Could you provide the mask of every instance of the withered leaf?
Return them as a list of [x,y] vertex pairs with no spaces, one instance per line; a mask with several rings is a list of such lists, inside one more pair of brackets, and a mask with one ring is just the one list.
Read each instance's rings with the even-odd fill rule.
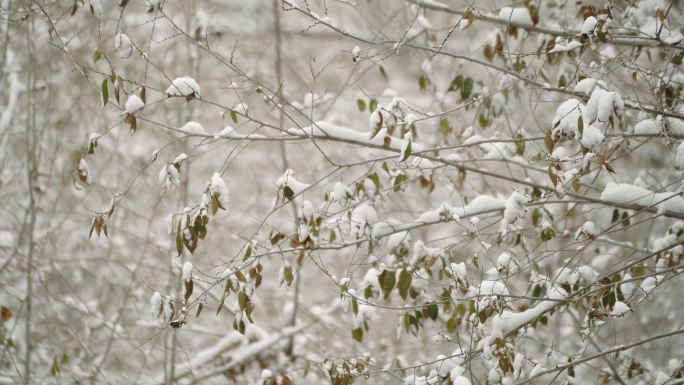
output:
[[555,146],[555,143],[553,139],[551,129],[546,129],[545,134],[544,142],[549,153],[552,153]]

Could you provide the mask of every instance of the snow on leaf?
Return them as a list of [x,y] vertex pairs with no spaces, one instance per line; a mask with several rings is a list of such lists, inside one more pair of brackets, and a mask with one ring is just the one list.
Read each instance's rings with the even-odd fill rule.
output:
[[383,120],[384,120],[382,111],[382,107],[378,105],[375,110],[371,114],[369,119],[370,129],[370,134],[369,139],[372,139],[379,133],[383,126]]
[[350,233],[353,238],[360,238],[364,234],[366,226],[371,226],[378,221],[378,217],[376,211],[370,206],[366,204],[363,204],[356,207],[352,212],[350,222]]
[[288,168],[281,177],[276,180],[275,185],[278,189],[283,189],[287,188],[291,191],[293,195],[297,195],[301,193],[305,190],[311,186],[308,184],[299,182],[294,176],[294,171]]
[[352,59],[355,63],[357,61],[360,55],[360,48],[357,46],[355,46],[352,51]]
[[300,206],[298,214],[298,217],[308,223],[312,221],[314,216],[314,208],[313,204],[309,201],[308,200],[304,200]]
[[242,103],[238,103],[233,109],[237,114],[243,115],[247,115],[248,113],[249,106],[247,104],[240,102]]
[[92,184],[92,175],[90,172],[89,166],[84,158],[82,158],[78,161],[77,168],[78,176],[81,182],[86,183],[84,184],[88,185]]
[[174,165],[170,164],[164,164],[161,169],[158,177],[158,181],[162,194],[167,192],[180,185],[180,176],[178,170]]
[[193,121],[189,121],[183,126],[178,129],[180,131],[188,135],[197,136],[207,136],[208,134],[204,128],[201,124]]
[[200,87],[196,81],[192,78],[186,76],[184,77],[179,77],[173,80],[170,86],[166,89],[165,93],[170,96],[191,96],[200,97]]
[[152,315],[155,319],[160,317],[162,313],[163,309],[163,299],[160,293],[156,291],[155,291],[150,300],[150,311]]
[[554,46],[548,53],[566,52],[574,50],[582,46],[583,44],[579,41],[571,41],[566,44],[563,44],[564,40],[561,39],[563,38],[557,38],[556,42]]
[[596,79],[587,77],[581,80],[576,84],[573,90],[577,92],[583,93],[589,95],[593,91],[597,84],[601,84],[604,83]]
[[532,19],[528,8],[524,7],[503,7],[499,12],[499,18],[503,20],[509,21],[516,24],[527,26],[533,26],[534,24]]
[[410,131],[408,131],[404,136],[402,143],[401,149],[401,153],[399,158],[401,162],[402,162],[406,161],[411,154],[412,152],[412,135]]
[[504,212],[503,216],[507,224],[513,224],[519,217],[520,219],[524,218],[527,212],[525,205],[530,199],[517,191],[514,191],[511,195],[507,200],[505,204]]
[[644,119],[636,124],[634,127],[634,133],[642,135],[645,134],[658,134],[660,130],[656,122],[652,119]]
[[610,118],[613,114],[614,110],[619,114],[623,107],[622,99],[618,93],[610,91],[607,91],[601,88],[596,88],[591,94],[591,96],[586,106],[586,115],[589,120],[584,123],[592,123],[597,120],[600,122],[608,122]]
[[492,323],[495,330],[499,330],[504,335],[511,331],[516,329],[521,326],[528,324],[559,304],[556,300],[564,299],[568,295],[563,289],[551,287],[547,289],[547,297],[550,299],[541,301],[533,307],[524,311],[520,312],[505,310],[499,315],[494,316]]
[[590,16],[585,19],[580,32],[582,34],[590,35],[588,34],[593,34],[596,27],[598,23],[598,21],[594,16]]
[[128,58],[132,55],[134,47],[129,37],[124,33],[118,33],[115,38],[114,48],[119,52],[120,58],[124,59]]
[[[558,135],[558,136],[575,137],[579,136],[577,123],[580,116],[584,116],[586,107],[579,100],[572,98],[562,103],[556,110],[556,114],[552,122],[553,128],[552,132],[553,136]],[[585,125],[593,122],[593,120],[582,118]]]
[[655,193],[645,188],[630,184],[622,183],[609,182],[601,194],[600,199],[603,200],[623,204],[632,204],[647,207],[651,207],[655,206],[659,212],[668,211],[680,213],[684,213],[684,198],[676,192],[661,192]]
[[234,128],[230,126],[226,126],[219,132],[214,135],[214,139],[224,138],[228,138],[233,137],[235,133],[235,129]]
[[642,283],[640,287],[643,291],[644,293],[648,294],[653,291],[656,287],[658,282],[656,278],[654,277],[647,277]]
[[209,191],[212,199],[216,201],[218,207],[224,210],[227,210],[229,205],[229,190],[226,185],[224,180],[218,172],[215,172],[212,176],[209,186]]
[[186,281],[191,279],[193,274],[193,265],[191,262],[187,261],[183,264],[182,269],[182,278],[185,282]]
[[125,113],[128,114],[133,114],[145,106],[144,102],[137,95],[133,94],[131,94],[128,98],[125,104]]
[[334,185],[332,197],[333,201],[339,202],[343,204],[353,197],[353,193],[351,189],[345,184],[338,181]]
[[678,146],[676,151],[675,162],[675,168],[679,170],[683,170],[684,168],[684,141],[682,141]]
[[603,141],[605,137],[601,129],[595,124],[591,124],[583,129],[582,136],[580,142],[586,149],[592,150],[596,146]]
[[624,315],[630,311],[630,310],[629,306],[624,303],[625,302],[618,301],[614,304],[613,309],[610,314],[615,317],[620,317]]

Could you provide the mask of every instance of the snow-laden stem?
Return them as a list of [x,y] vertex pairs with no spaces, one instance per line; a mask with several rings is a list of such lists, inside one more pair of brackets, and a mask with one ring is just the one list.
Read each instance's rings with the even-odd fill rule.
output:
[[[613,374],[614,378],[623,385],[627,385],[620,375],[615,365],[611,362],[609,358],[603,355],[602,359],[608,366]],[[576,323],[579,328],[583,327],[582,326],[581,318],[577,315],[575,310],[570,309],[569,313]],[[602,350],[591,334],[587,334],[587,338],[591,345],[595,348],[598,353]]]
[[590,356],[575,360],[568,364],[556,366],[555,368],[540,372],[524,380],[517,382],[516,385],[520,385],[530,383],[535,379],[548,374],[562,371],[572,366],[576,366],[605,356],[611,354],[632,349],[633,348],[650,342],[684,333],[684,328],[680,328],[669,332],[653,336],[630,344],[617,346],[611,349],[605,350]]
[[234,368],[244,364],[259,355],[263,353],[283,339],[291,337],[303,331],[312,326],[315,322],[309,322],[296,326],[290,326],[277,333],[245,347],[241,350],[239,354],[233,357],[228,363],[208,372],[197,375],[192,384],[200,384],[207,379],[221,374]]
[[[486,15],[480,12],[472,12],[473,19],[507,27],[513,27],[523,29],[530,32],[536,32],[556,36],[576,36],[581,33],[577,30],[567,30],[537,25],[530,25],[499,17],[490,15]],[[655,45],[660,45],[678,47],[682,47],[681,43],[673,44],[669,44],[660,40],[658,36],[654,37],[634,35],[614,35],[610,42],[615,45],[642,47],[651,47]],[[406,0],[409,2],[426,9],[462,16],[466,15],[466,11],[455,9],[439,3],[422,0]],[[673,2],[671,0],[669,10],[671,7]],[[661,25],[660,30],[663,30]]]
[[[575,96],[584,99],[588,99],[588,95],[568,89],[557,87],[548,87],[513,70],[493,64],[489,62],[475,58],[470,55],[461,55],[440,49],[413,43],[405,43],[403,46],[426,52],[435,55],[447,56],[453,59],[462,60],[492,69],[515,78],[529,85],[541,90]],[[316,21],[317,24],[323,25],[332,30],[340,34],[369,45],[393,45],[398,42],[390,40],[376,41],[348,32],[337,27],[324,20],[320,20],[308,10],[300,7],[293,7],[293,9]],[[625,99],[624,107],[630,109],[681,119],[684,119],[684,114],[667,110],[653,106],[643,105],[643,103],[627,100]],[[655,45],[651,42],[644,50]],[[293,4],[288,0],[282,0],[289,5]]]

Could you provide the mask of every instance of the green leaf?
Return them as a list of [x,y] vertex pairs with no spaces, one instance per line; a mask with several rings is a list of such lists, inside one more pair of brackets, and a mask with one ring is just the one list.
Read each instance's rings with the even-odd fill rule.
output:
[[234,321],[234,327],[240,334],[244,335],[245,331],[245,325],[244,321],[240,320],[239,322]]
[[404,161],[411,155],[412,151],[412,142],[409,138],[409,141],[407,147],[404,152],[403,157],[399,160],[403,162]]
[[385,174],[391,175],[389,168],[389,165],[388,167],[387,162],[383,161],[381,168],[387,173]]
[[401,271],[399,276],[398,289],[400,295],[405,301],[408,295],[410,287],[411,289],[412,275],[405,269]]
[[182,235],[180,219],[177,227],[176,240],[176,245],[178,256],[181,256],[184,246]]
[[526,62],[523,60],[518,59],[514,64],[514,69],[516,72],[520,72],[524,70],[526,67]]
[[101,89],[101,93],[102,107],[104,107],[107,103],[109,99],[108,88],[108,83],[106,77],[102,82]]
[[358,302],[356,298],[354,297],[352,297],[352,310],[355,315],[358,315],[358,311],[359,307],[358,306]]
[[525,149],[525,142],[522,133],[517,133],[514,135],[516,150],[516,154],[520,155],[524,155]]
[[292,271],[292,267],[288,265],[284,268],[284,272],[283,270],[285,280],[288,286],[291,284],[294,278],[293,272]]
[[118,104],[120,104],[120,96],[121,82],[120,80],[115,83],[114,93],[115,97],[115,98]]
[[360,111],[364,111],[366,108],[366,102],[362,99],[358,98],[356,104],[357,102],[357,107],[359,110]]
[[538,207],[533,210],[532,217],[532,222],[534,226],[537,226],[542,215],[541,216],[541,212]]
[[537,298],[541,297],[543,288],[542,287],[542,286],[538,284],[534,286],[532,296],[536,298]]
[[362,342],[363,338],[363,331],[361,327],[352,330],[352,338],[358,342]]
[[378,190],[378,193],[381,189],[381,186],[378,174],[375,172],[372,173],[368,175],[368,177],[374,184],[377,192]]
[[57,360],[57,356],[54,356],[53,358],[53,362],[51,368],[51,375],[54,376],[55,376],[61,372],[61,369]]
[[238,116],[236,111],[235,110],[231,110],[230,114],[231,118],[232,121],[237,124],[238,122]]
[[425,76],[423,75],[422,74],[419,78],[419,88],[421,91],[425,91],[427,87],[427,80]]
[[394,183],[394,191],[396,192],[400,190],[401,188],[402,183],[408,181],[408,177],[404,174],[400,174],[396,176]]
[[584,126],[583,122],[583,119],[581,115],[581,114],[579,115],[577,123],[578,131],[580,134],[581,136],[583,133]]
[[546,229],[542,230],[541,235],[542,240],[545,241],[545,242],[550,240],[556,236],[556,231],[552,228],[544,228]]
[[369,102],[369,112],[373,112],[377,109],[377,105],[378,103],[376,99],[375,98],[371,98]]
[[383,66],[381,64],[379,67],[379,71],[382,77],[387,81],[388,81],[388,76]]
[[247,282],[246,278],[242,272],[238,270],[234,272],[237,279],[241,282],[245,283]]
[[622,213],[621,219],[621,223],[624,228],[628,228],[630,225],[630,221],[628,213],[626,211]]
[[604,306],[609,308],[612,309],[615,304],[616,300],[616,297],[614,292],[613,291],[609,291],[604,294],[602,298],[602,302]]
[[453,317],[449,319],[446,324],[447,330],[450,333],[455,331],[459,324],[459,321],[457,317]]
[[395,272],[393,271],[384,270],[378,278],[383,294],[384,299],[387,299],[395,285],[396,279]]
[[364,298],[367,299],[372,297],[373,295],[373,289],[371,285],[369,285],[365,288],[364,293]]
[[489,124],[489,122],[487,118],[482,111],[479,115],[479,123],[481,127],[486,128]]
[[244,310],[246,306],[247,302],[247,295],[243,292],[245,291],[240,291],[238,294],[238,301],[240,309]]
[[437,319],[439,311],[438,305],[436,303],[432,303],[427,306],[427,314],[433,321]]
[[558,81],[558,87],[560,88],[564,88],[567,86],[567,82],[565,77],[564,74],[561,74]]
[[463,84],[461,90],[461,96],[463,100],[467,100],[470,95],[472,91],[473,85],[473,79],[469,77],[466,77],[463,82]]
[[219,301],[216,313],[217,317],[224,305],[225,301],[225,300],[229,294],[230,293],[231,283],[230,279],[227,279],[224,289],[223,293]]
[[614,209],[612,214],[611,223],[614,223],[618,221],[619,219],[620,218],[618,209]]
[[441,116],[440,119],[439,124],[439,128],[443,135],[445,135],[445,136],[449,134],[453,131],[453,129],[450,125],[448,120],[445,116]]
[[448,90],[449,91],[455,91],[461,88],[463,85],[464,78],[463,75],[457,75],[452,81]]

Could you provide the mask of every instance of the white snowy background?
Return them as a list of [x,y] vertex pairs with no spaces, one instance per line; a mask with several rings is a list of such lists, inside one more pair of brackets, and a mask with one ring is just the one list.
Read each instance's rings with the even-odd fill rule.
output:
[[665,0],[609,1],[258,0],[251,1],[187,0],[5,0],[1,1],[0,153],[0,383],[15,384],[524,384],[684,384],[683,264],[684,75],[682,71],[684,4]]

